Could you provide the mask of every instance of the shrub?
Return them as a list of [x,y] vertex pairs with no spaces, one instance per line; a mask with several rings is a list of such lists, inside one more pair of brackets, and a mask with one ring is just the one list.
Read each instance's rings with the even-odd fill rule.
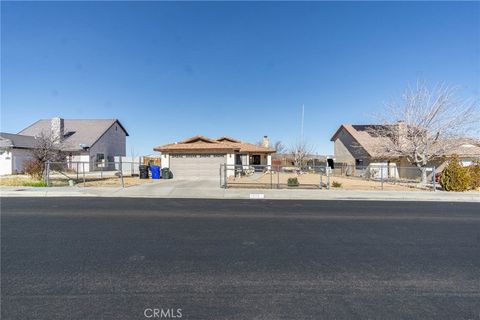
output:
[[43,172],[43,164],[41,161],[34,159],[30,160],[26,160],[24,163],[24,169],[25,173],[29,175],[34,179],[40,180],[42,178]]
[[288,186],[290,186],[294,187],[299,186],[299,183],[298,178],[294,177],[295,178],[288,178],[287,182]]
[[471,189],[472,185],[472,178],[468,168],[461,166],[458,157],[454,156],[449,162],[443,171],[440,179],[440,183],[442,187],[445,191],[465,191]]
[[332,187],[336,188],[340,188],[342,187],[342,183],[335,181],[332,182]]
[[471,178],[471,187],[472,189],[476,189],[480,188],[480,161],[477,161],[475,164],[468,167],[468,170],[470,174]]

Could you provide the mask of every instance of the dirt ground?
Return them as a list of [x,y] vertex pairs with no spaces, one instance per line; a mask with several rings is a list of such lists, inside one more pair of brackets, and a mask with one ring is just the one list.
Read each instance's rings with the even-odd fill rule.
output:
[[[46,186],[43,181],[33,179],[26,175],[17,175],[13,176],[6,176],[0,177],[0,186],[30,186],[39,187]],[[86,177],[85,187],[118,187],[122,186],[120,177],[111,176],[102,178],[96,177]],[[140,179],[138,177],[124,176],[124,185],[126,187],[155,182],[156,180],[151,179]],[[54,177],[50,179],[50,185],[56,187],[69,185],[67,178]],[[83,187],[83,181],[81,177],[75,184],[80,187]]]
[[[270,188],[270,184],[272,181],[275,187],[278,183],[283,187],[287,187],[287,179],[296,177],[298,179],[300,186],[291,188],[318,188],[320,182],[320,178],[319,174],[307,173],[302,174],[292,173],[280,173],[280,176],[276,173],[271,174],[267,173],[257,173],[248,177],[229,177],[228,182],[228,187],[263,187]],[[380,181],[368,180],[364,180],[359,178],[343,177],[336,177],[330,177],[331,189],[356,190],[382,190],[382,186]],[[399,183],[395,184],[384,181],[383,190],[388,191],[414,191],[425,190],[427,189],[422,187],[415,183]],[[340,187],[333,188],[333,182],[341,183]],[[323,175],[323,186],[326,187],[326,177]]]
[[[85,187],[121,187],[122,185],[121,179],[118,177],[108,177],[106,178],[86,178]],[[134,186],[142,184],[151,183],[157,181],[153,179],[141,179],[138,177],[125,176],[123,179],[124,181],[124,186],[127,187]],[[52,186],[68,186],[68,180],[64,179],[52,179],[50,182]],[[84,186],[82,178],[76,184],[77,186],[82,187]]]

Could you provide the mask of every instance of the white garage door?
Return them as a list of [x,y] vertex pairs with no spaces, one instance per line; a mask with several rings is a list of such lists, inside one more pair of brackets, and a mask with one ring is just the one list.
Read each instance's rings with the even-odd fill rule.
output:
[[219,175],[220,165],[226,163],[226,155],[214,154],[191,154],[187,155],[175,154],[170,154],[170,170],[172,173],[174,179],[190,179],[194,178],[209,179],[218,179]]

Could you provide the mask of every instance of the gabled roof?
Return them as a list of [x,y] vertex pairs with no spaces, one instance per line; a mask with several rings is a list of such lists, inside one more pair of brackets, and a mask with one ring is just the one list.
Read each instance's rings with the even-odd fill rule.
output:
[[222,137],[218,139],[213,139],[198,135],[179,142],[169,144],[160,146],[154,148],[154,151],[167,152],[167,153],[178,152],[203,152],[226,153],[242,152],[271,153],[275,153],[274,149],[264,147],[244,142],[228,137]]
[[342,124],[332,137],[330,141],[335,141],[338,137],[342,130],[348,133],[358,144],[358,146],[362,147],[370,156],[375,156],[375,145],[379,144],[384,139],[389,139],[386,137],[375,137],[371,135],[367,130],[375,125],[360,125]]
[[234,139],[230,137],[224,136],[221,137],[217,139],[216,140],[216,141],[221,142],[226,142],[241,143],[241,141]]
[[[384,140],[390,138],[381,136],[372,136],[369,132],[370,129],[381,125],[360,125],[342,124],[332,137],[330,141],[335,141],[342,130],[348,133],[358,144],[358,146],[362,147],[370,156],[374,157],[378,155],[376,151],[376,146],[384,144]],[[463,156],[469,156],[471,155],[476,156],[480,155],[480,141],[473,139],[460,139],[455,141],[458,147],[450,151],[445,155],[450,155],[455,154]]]
[[[81,150],[80,144],[90,147],[100,139],[110,127],[117,123],[127,136],[129,135],[121,123],[116,119],[64,119],[64,149],[70,151]],[[43,133],[46,134],[50,134],[51,130],[51,119],[43,119],[36,122],[18,133],[22,135],[33,136],[37,136]]]
[[0,132],[0,148],[34,148],[36,144],[36,141],[34,137],[25,135],[15,134]]
[[197,135],[197,136],[192,137],[184,140],[180,142],[178,142],[179,144],[196,143],[216,143],[216,140],[211,139],[201,135]]

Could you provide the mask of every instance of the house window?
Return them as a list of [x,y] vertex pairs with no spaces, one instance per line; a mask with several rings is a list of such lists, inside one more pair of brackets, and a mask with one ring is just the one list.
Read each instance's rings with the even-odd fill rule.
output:
[[250,165],[260,165],[261,163],[261,156],[259,155],[253,155],[251,156],[250,157]]
[[97,153],[96,156],[96,162],[102,162],[105,158],[103,153]]
[[235,157],[235,164],[238,165],[246,165],[247,163],[247,155],[243,154],[236,154]]

